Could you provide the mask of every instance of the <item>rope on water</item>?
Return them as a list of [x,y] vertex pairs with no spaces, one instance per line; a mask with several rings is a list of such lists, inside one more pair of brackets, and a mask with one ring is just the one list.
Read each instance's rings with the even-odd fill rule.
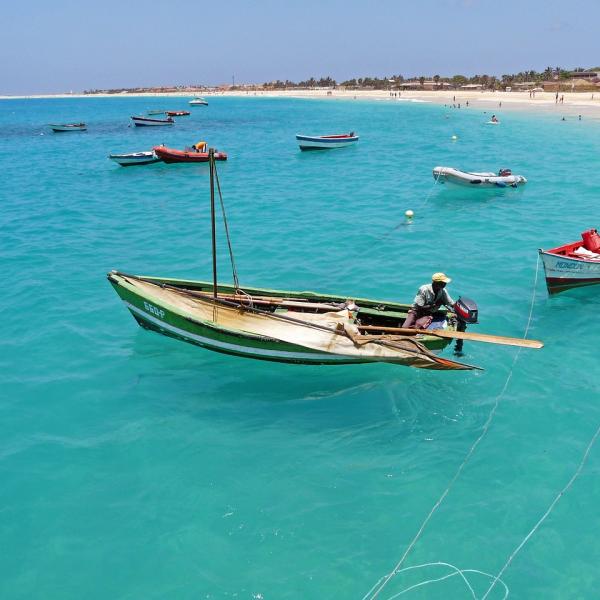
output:
[[[515,355],[504,384],[491,409],[481,432],[472,445],[447,486],[441,495],[433,506],[398,562],[389,574],[384,577],[382,583],[378,583],[369,590],[362,600],[374,600],[397,573],[401,572],[401,568],[408,555],[422,535],[431,518],[443,502],[458,479],[477,448],[487,433],[495,416],[497,410],[512,377],[513,371],[522,350],[520,346]],[[540,259],[538,254],[529,314],[523,337],[526,338],[529,332],[535,303]]]
[[[445,580],[458,575],[463,581],[470,592],[474,600],[477,598],[474,589],[465,574],[477,574],[493,580],[494,575],[475,569],[460,569],[446,562],[432,562],[405,568],[400,571],[401,572],[435,566],[441,566],[449,568],[452,572],[441,577],[420,582],[409,587],[391,596],[388,600],[392,600],[414,589],[433,583]],[[499,579],[500,584],[505,588],[505,594],[504,598],[508,597],[509,591],[505,583]]]
[[[469,592],[473,600],[477,600],[476,594],[466,574],[474,574],[483,576],[490,580],[494,579],[494,575],[475,569],[461,569],[447,562],[438,561],[436,562],[430,562],[403,568],[398,571],[398,574],[414,570],[422,569],[430,567],[445,567],[453,571],[443,576],[422,581],[412,585],[390,596],[387,600],[393,600],[415,589],[428,585],[449,579],[459,575]],[[504,589],[504,595],[502,600],[505,600],[509,594],[508,586],[499,578],[498,582]],[[382,577],[378,583],[383,579]]]
[[[439,172],[441,173],[434,175],[434,182],[420,207],[418,207],[419,210],[423,209],[427,204],[443,172]],[[377,240],[381,242],[385,240],[402,226],[407,223],[404,221],[400,221],[391,229]],[[372,246],[372,248],[376,248],[378,246]]]
[[518,553],[538,529],[550,514],[558,502],[574,483],[581,473],[587,461],[592,448],[600,434],[600,427],[599,425],[586,448],[582,458],[575,471],[568,482],[560,491],[551,503],[546,511],[511,554],[503,566],[493,580],[490,586],[484,595],[481,600],[485,600],[499,580],[503,584],[501,577]]
[[437,175],[434,175],[434,183],[424,201],[421,207],[422,208],[424,208],[432,194],[435,187],[439,180],[441,176],[441,175],[445,173],[441,170]]

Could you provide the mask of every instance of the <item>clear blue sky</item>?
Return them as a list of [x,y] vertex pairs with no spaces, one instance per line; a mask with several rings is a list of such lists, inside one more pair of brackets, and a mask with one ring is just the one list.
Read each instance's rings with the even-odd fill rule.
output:
[[453,0],[189,0],[47,0],[5,1],[0,12],[0,94],[45,93],[108,87],[195,83],[217,84],[230,82],[233,74],[237,83],[328,76],[341,80],[356,76],[486,74],[493,75],[558,65],[564,68],[600,66],[600,0]]

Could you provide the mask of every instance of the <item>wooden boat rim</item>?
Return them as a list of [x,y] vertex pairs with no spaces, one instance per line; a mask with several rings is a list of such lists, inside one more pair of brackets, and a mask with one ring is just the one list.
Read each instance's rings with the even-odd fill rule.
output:
[[[327,299],[331,301],[343,302],[351,297],[358,304],[366,308],[380,306],[398,311],[406,312],[411,308],[411,303],[403,303],[395,301],[368,298],[339,294],[323,293],[307,290],[300,291],[258,287],[254,286],[244,286],[243,290],[251,295],[256,294],[271,295],[278,298],[286,298],[292,300],[296,300],[300,297],[304,297],[308,300],[313,300],[319,298]],[[205,280],[195,280],[154,276],[148,275],[135,275],[122,272],[117,270],[112,270],[109,274],[130,278],[143,280],[149,283],[166,284],[172,282],[178,285],[203,286],[212,288],[212,282]],[[219,288],[226,288],[235,289],[234,283],[229,283],[219,282]],[[448,311],[440,310],[440,313],[448,313]]]
[[[168,286],[167,281],[176,281],[182,283],[194,283],[203,285],[212,286],[211,282],[147,277],[123,273],[116,270],[114,270],[108,273],[108,279],[120,285],[125,285],[126,288],[139,295],[140,290],[133,284],[128,279],[137,280],[147,284],[153,285],[160,289]],[[235,334],[244,336],[253,335],[261,339],[266,339],[269,337],[237,329],[228,328],[222,325],[215,324],[213,321],[201,319],[191,317],[186,311],[174,305],[169,304],[169,310],[186,319],[203,325],[215,328]],[[215,303],[214,299],[209,296],[192,296],[196,300],[211,304]],[[385,307],[409,309],[410,305],[399,304],[397,303],[392,307],[392,303],[384,303]],[[150,300],[160,305],[164,305],[164,300],[148,294]],[[365,299],[355,298],[354,302],[375,303],[378,301]],[[255,288],[245,287],[244,291],[270,291],[264,288]],[[420,338],[435,338],[435,335],[424,335],[420,334]],[[226,307],[223,301],[216,302],[226,308],[232,308],[233,303]],[[342,302],[345,300],[343,296],[330,297],[335,298]],[[309,322],[297,324],[308,327],[313,324]],[[157,283],[157,280],[163,280],[163,283]],[[228,287],[224,284],[219,284],[219,286]],[[118,277],[121,281],[113,279]],[[180,292],[185,293],[184,288]],[[282,292],[281,290],[270,290]],[[336,310],[332,306],[332,311]],[[368,308],[367,305],[362,308]]]

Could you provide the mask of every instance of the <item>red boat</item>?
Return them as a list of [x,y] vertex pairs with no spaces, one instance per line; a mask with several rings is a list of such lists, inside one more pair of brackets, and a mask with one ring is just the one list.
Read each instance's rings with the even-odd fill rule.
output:
[[166,115],[170,117],[172,117],[187,116],[191,114],[190,111],[181,110],[179,111],[166,111]]
[[600,236],[594,228],[582,233],[582,240],[563,245],[546,251],[540,249],[539,252],[543,262],[548,292],[552,295],[572,288],[600,284]]
[[[188,148],[184,150],[180,150],[164,147],[166,146],[157,146],[152,149],[156,155],[166,163],[189,163],[208,162],[209,158],[209,155],[207,151],[202,152],[194,148]],[[215,151],[214,158],[221,161],[227,160],[227,153]]]

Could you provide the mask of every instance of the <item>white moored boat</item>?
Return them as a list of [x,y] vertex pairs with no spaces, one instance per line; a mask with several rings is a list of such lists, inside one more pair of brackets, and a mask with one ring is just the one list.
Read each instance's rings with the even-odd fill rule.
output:
[[150,164],[162,160],[152,151],[141,152],[122,154],[112,154],[107,157],[122,166],[129,166]]
[[170,117],[166,119],[158,119],[145,117],[133,116],[131,118],[135,126],[166,126],[173,125],[175,121]]
[[527,183],[527,179],[520,175],[513,175],[510,169],[501,169],[498,174],[491,172],[466,172],[450,167],[437,166],[433,170],[433,178],[441,183],[451,183],[476,188],[498,188],[511,187],[515,188]]
[[201,97],[197,97],[189,101],[189,105],[194,106],[203,106],[208,105],[208,104],[207,100]]
[[548,250],[538,250],[544,266],[547,288],[550,295],[574,288],[600,284],[600,236],[596,229],[590,229],[581,234],[582,239]]
[[299,134],[295,135],[301,150],[315,150],[339,148],[350,146],[357,142],[360,138],[353,132],[345,134],[340,134],[320,136],[310,136]]

